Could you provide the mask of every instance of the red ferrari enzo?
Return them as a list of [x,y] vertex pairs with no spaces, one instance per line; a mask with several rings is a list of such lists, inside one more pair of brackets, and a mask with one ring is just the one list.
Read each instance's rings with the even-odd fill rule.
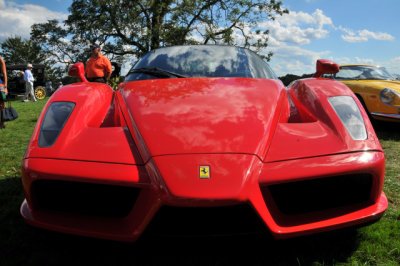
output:
[[[287,238],[368,223],[381,217],[389,204],[383,191],[385,160],[383,151],[368,118],[356,96],[342,83],[318,77],[324,73],[336,73],[339,67],[331,61],[318,60],[315,78],[299,80],[286,87],[278,80],[265,61],[249,50],[237,47],[210,45],[206,46],[179,46],[162,48],[149,52],[134,65],[115,92],[106,84],[87,82],[84,76],[83,63],[70,67],[69,74],[79,78],[81,82],[63,87],[55,92],[43,109],[22,162],[24,192],[26,197],[21,207],[21,214],[29,224],[46,229],[74,234],[121,241],[136,241],[160,212],[192,209],[192,213],[206,209],[221,210],[229,206],[239,207],[227,223],[253,215],[263,223],[276,238]],[[216,217],[208,217],[207,223],[216,223]]]

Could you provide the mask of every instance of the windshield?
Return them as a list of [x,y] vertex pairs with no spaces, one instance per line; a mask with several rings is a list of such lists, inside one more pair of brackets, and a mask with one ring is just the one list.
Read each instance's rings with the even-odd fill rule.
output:
[[336,74],[335,78],[339,80],[392,80],[396,79],[383,67],[371,66],[364,66],[359,65],[355,66],[344,66],[340,67],[340,71]]
[[192,46],[176,46],[157,49],[148,53],[139,60],[132,68],[126,77],[126,81],[149,79],[164,78],[195,77],[237,77],[260,78],[274,79],[276,77],[266,62],[259,56],[247,49],[229,46],[208,45]]

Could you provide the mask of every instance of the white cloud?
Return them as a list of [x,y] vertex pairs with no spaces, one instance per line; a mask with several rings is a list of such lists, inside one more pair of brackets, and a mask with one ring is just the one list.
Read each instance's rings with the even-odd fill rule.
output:
[[326,51],[315,52],[299,47],[302,45],[309,44],[313,40],[326,38],[329,33],[329,28],[334,29],[331,18],[325,15],[322,10],[316,9],[312,14],[304,12],[298,12],[292,11],[279,17],[272,21],[268,21],[260,24],[261,29],[267,29],[270,31],[268,44],[269,44],[268,50],[273,52],[274,54],[271,60],[270,65],[278,76],[282,76],[289,73],[298,75],[314,73],[315,69],[316,60],[328,56],[330,52]]
[[373,59],[363,58],[355,57],[355,63],[358,64],[368,64],[372,65],[375,64]]
[[283,44],[281,43],[305,44],[309,44],[314,39],[321,39],[326,37],[329,32],[325,27],[332,25],[332,20],[328,17],[324,15],[322,10],[318,9],[312,14],[310,14],[303,12],[298,12],[292,11],[288,14],[284,14],[283,16],[279,17],[272,21],[268,21],[260,24],[261,28],[270,30],[270,46],[276,46]]
[[377,32],[373,32],[365,29],[361,30],[359,30],[356,32],[350,29],[344,28],[341,26],[339,26],[339,30],[343,31],[345,34],[340,36],[344,41],[351,42],[365,42],[369,40],[369,39],[382,40],[394,40],[393,36],[387,33]]
[[391,59],[387,62],[383,62],[379,65],[385,66],[390,73],[396,74],[400,74],[400,57],[396,57]]
[[288,74],[288,73],[297,75],[310,74],[315,72],[315,65],[317,60],[322,58],[326,58],[331,53],[328,51],[314,52],[309,50],[303,49],[299,47],[295,46],[288,46],[286,45],[281,47],[272,49],[274,55],[271,60],[270,64],[273,69],[278,76],[282,76]]
[[[264,22],[260,24],[260,28],[270,30],[268,50],[274,53],[270,63],[275,72],[280,76],[290,73],[299,75],[313,73],[315,70],[315,63],[318,58],[326,58],[341,64],[355,63],[374,64],[374,60],[366,58],[340,58],[338,59],[332,58],[330,51],[326,51],[314,52],[300,47],[303,45],[310,44],[313,40],[323,39],[328,37],[331,30],[343,31],[342,39],[347,42],[359,42],[371,40],[394,40],[393,36],[387,33],[377,32],[373,32],[365,29],[357,31],[347,28],[341,26],[337,27],[333,24],[332,19],[324,14],[322,10],[317,9],[312,13],[299,12],[289,11],[291,12],[275,19],[277,20]],[[400,70],[400,58],[399,60],[398,67]],[[393,64],[393,62],[387,62],[387,64]]]
[[27,4],[21,5],[14,2],[9,2],[4,0],[0,0],[0,41],[4,41],[7,37],[20,36],[24,38],[29,39],[30,35],[31,26],[36,23],[43,23],[51,19],[63,20],[67,18],[68,15],[60,12],[55,12],[48,9],[42,6],[35,5],[31,4]]
[[327,58],[330,60],[335,62],[340,65],[350,64],[354,63],[354,60],[350,59],[352,58],[345,57],[335,58],[331,56],[331,57]]

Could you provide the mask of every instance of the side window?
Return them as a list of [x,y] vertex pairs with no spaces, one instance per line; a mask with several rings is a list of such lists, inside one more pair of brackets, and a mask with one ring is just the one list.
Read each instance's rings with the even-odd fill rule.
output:
[[336,72],[336,79],[342,80],[346,80],[357,79],[361,76],[363,72],[361,70],[357,69],[346,68],[342,68],[337,74]]

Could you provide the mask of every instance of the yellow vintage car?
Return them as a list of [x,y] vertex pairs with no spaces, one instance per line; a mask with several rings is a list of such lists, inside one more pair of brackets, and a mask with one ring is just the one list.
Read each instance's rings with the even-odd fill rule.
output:
[[372,118],[379,120],[392,121],[400,122],[400,81],[393,76],[383,67],[371,65],[351,64],[353,65],[341,65],[339,73],[327,75],[323,77],[335,79],[344,83],[354,92],[363,105],[366,110]]

